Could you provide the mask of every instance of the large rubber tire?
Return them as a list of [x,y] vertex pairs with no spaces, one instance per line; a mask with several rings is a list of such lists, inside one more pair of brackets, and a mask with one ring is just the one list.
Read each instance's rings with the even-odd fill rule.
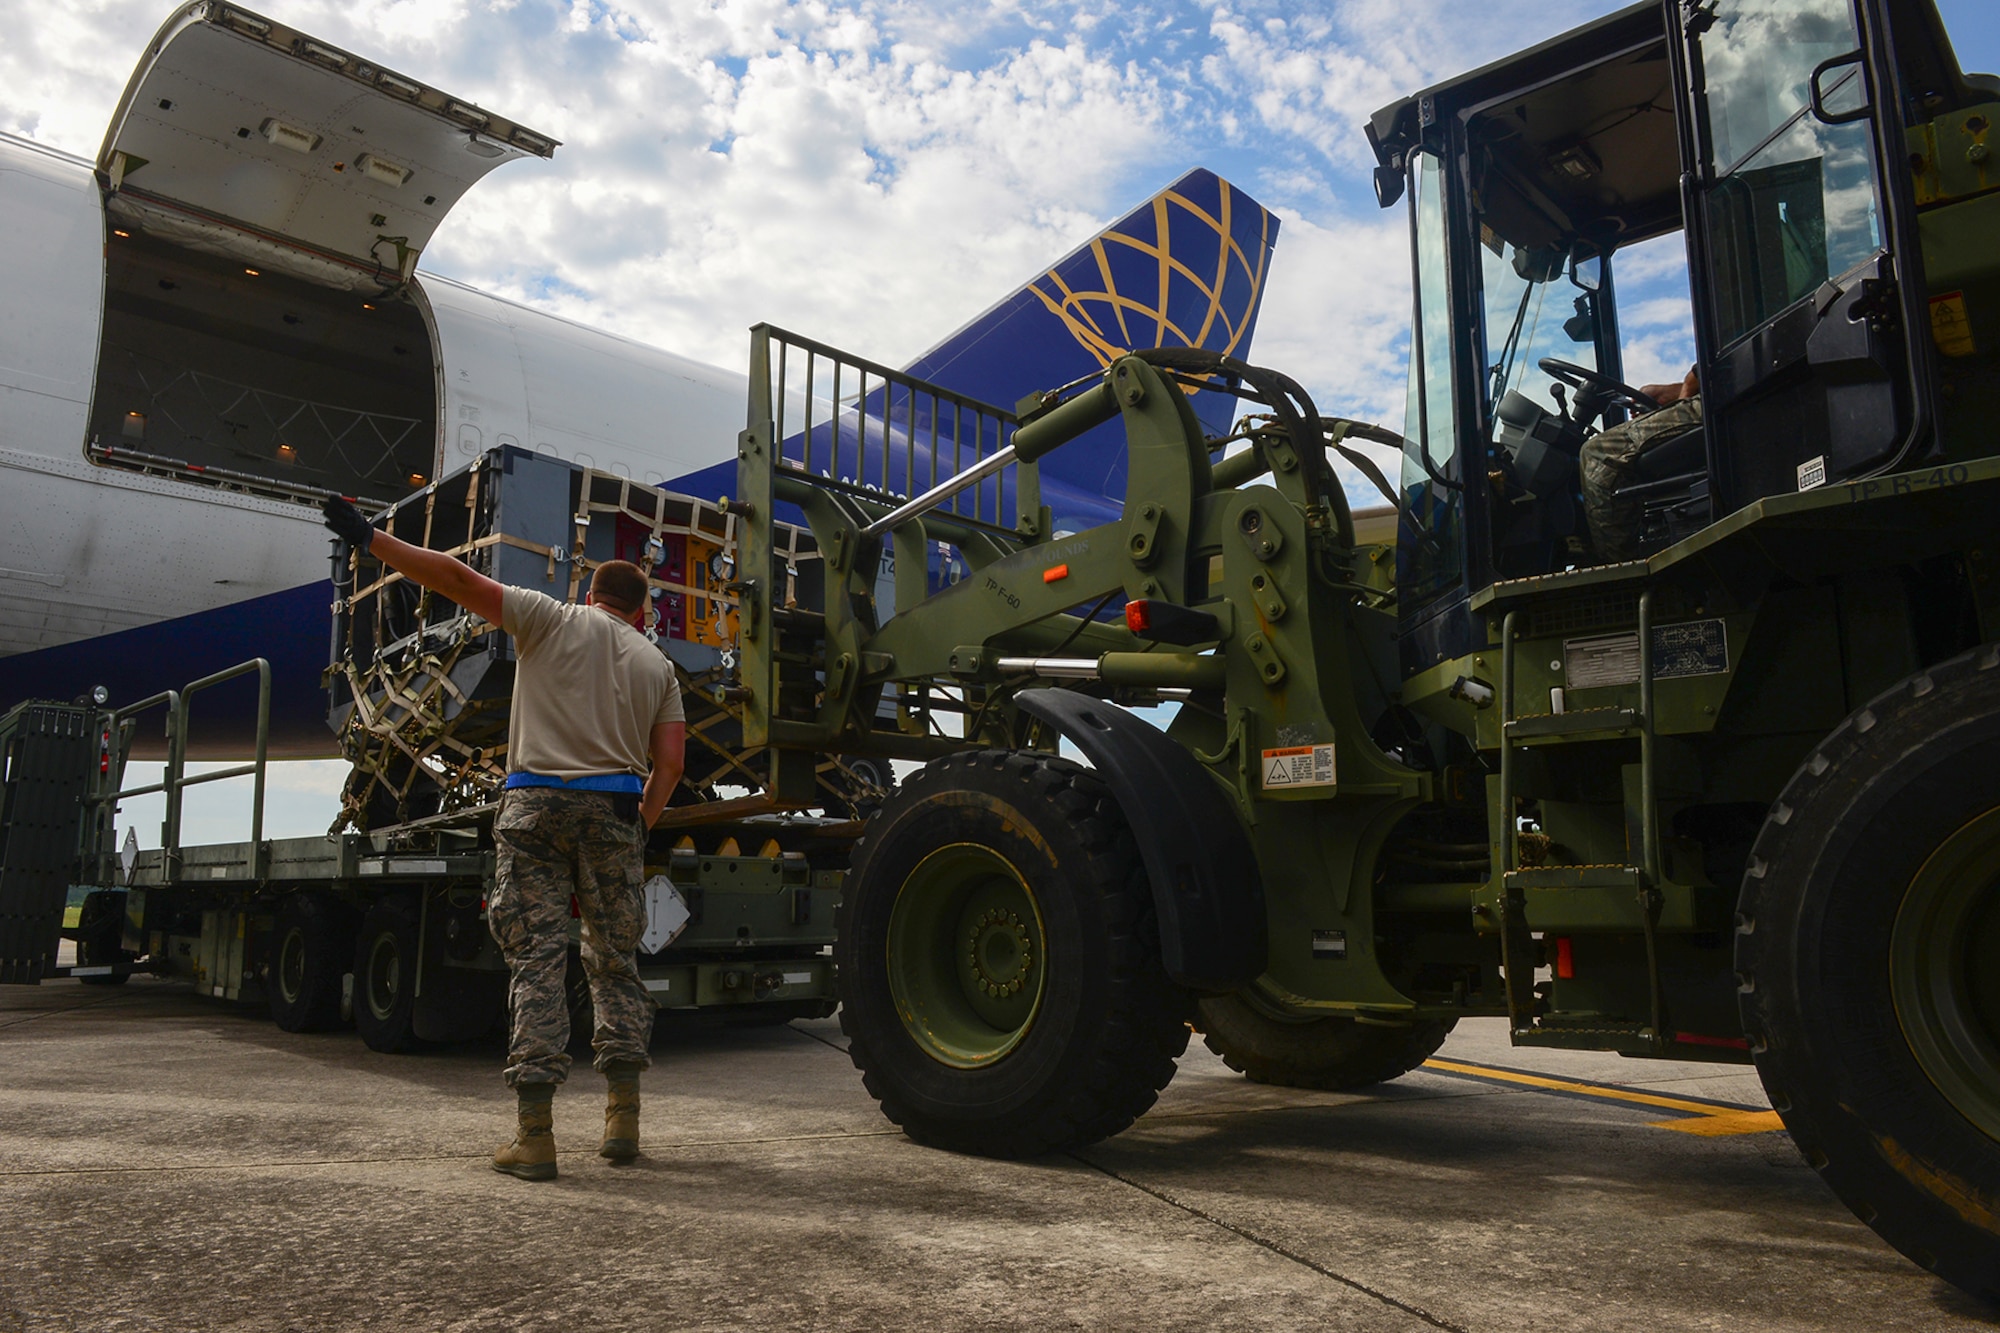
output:
[[302,890],[290,894],[280,903],[268,940],[265,984],[269,1011],[278,1028],[291,1032],[319,1031],[339,1026],[343,981],[354,961],[354,915],[344,904],[323,894]]
[[1437,1051],[1455,1025],[1455,1021],[1429,1020],[1401,1026],[1368,1025],[1343,1016],[1291,1021],[1268,1013],[1254,1002],[1235,994],[1201,999],[1197,1022],[1206,1046],[1232,1068],[1257,1083],[1324,1090],[1346,1090],[1389,1081],[1416,1068]]
[[415,990],[418,971],[418,925],[416,904],[404,895],[396,894],[380,898],[366,910],[356,937],[353,966],[354,980],[352,1009],[357,1029],[368,1048],[385,1054],[410,1050],[420,1045],[414,1031]]
[[1153,1104],[1187,1045],[1189,1004],[1161,967],[1149,885],[1126,821],[1096,775],[1070,762],[1041,754],[985,750],[935,761],[908,778],[868,823],[845,884],[835,954],[850,1055],[886,1116],[919,1143],[994,1157],[1021,1157],[1074,1147],[1117,1133]]
[[[132,962],[135,956],[122,949],[125,894],[101,890],[88,893],[80,907],[76,957],[78,967],[116,966]],[[77,978],[80,984],[96,986],[119,986],[129,981],[130,972],[118,971],[107,974],[81,976]]]
[[1816,749],[1785,788],[1755,842],[1740,898],[1735,952],[1744,1025],[1763,1084],[1803,1154],[1844,1202],[1904,1255],[1968,1291],[2000,1303],[2000,650],[1988,647],[1912,676],[1855,713]]

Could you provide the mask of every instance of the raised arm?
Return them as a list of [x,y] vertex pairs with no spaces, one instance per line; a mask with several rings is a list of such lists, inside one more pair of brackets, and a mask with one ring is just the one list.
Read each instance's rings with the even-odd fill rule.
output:
[[327,528],[420,585],[449,599],[498,627],[502,614],[502,585],[474,571],[453,556],[412,545],[377,529],[347,500],[331,496],[322,503]]

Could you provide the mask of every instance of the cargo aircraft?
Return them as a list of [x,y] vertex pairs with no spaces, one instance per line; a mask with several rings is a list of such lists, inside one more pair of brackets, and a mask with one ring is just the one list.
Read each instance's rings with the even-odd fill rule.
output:
[[[256,655],[274,665],[271,754],[307,758],[334,754],[323,688],[332,588],[316,506],[330,492],[381,505],[422,488],[494,446],[513,444],[711,500],[730,490],[747,392],[744,376],[523,306],[418,268],[419,257],[450,209],[491,170],[519,158],[551,158],[557,140],[239,6],[202,0],[175,11],[143,52],[94,162],[0,133],[0,231],[11,243],[0,297],[0,708],[27,697],[69,698],[100,684],[127,703]],[[1247,354],[1279,221],[1220,177],[1195,169],[913,362],[910,373],[1001,407],[1100,370],[1125,348],[1184,345]],[[1120,441],[1080,442],[1043,465],[1058,526],[1080,529],[1114,514],[1124,486]],[[249,744],[247,692],[204,699],[191,740],[191,757],[232,757]],[[1196,407],[1217,435],[1227,431],[1231,400],[1202,393]]]

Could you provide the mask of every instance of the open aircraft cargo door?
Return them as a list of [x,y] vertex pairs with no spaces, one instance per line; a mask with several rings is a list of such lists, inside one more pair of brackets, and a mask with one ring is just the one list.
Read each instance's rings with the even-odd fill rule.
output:
[[383,292],[411,280],[418,255],[452,206],[489,171],[515,157],[552,155],[557,143],[487,111],[249,11],[203,0],[179,10],[156,35],[123,95],[99,155],[113,223],[137,224],[157,236],[254,266],[264,263],[325,286]]
[[123,94],[98,159],[106,210],[104,318],[86,443],[92,462],[310,505],[330,491],[382,505],[434,478],[440,467],[441,362],[434,321],[415,269],[418,257],[449,210],[488,172],[511,159],[552,156],[557,143],[492,113],[238,7],[204,2],[179,9],[151,43]]

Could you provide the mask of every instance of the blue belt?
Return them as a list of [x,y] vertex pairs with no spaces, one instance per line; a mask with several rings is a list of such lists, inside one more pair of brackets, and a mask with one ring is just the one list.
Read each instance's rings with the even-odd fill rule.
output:
[[525,772],[508,773],[505,784],[506,789],[533,788],[545,788],[618,794],[642,794],[645,782],[637,775],[628,773],[587,775],[567,780],[557,777]]

